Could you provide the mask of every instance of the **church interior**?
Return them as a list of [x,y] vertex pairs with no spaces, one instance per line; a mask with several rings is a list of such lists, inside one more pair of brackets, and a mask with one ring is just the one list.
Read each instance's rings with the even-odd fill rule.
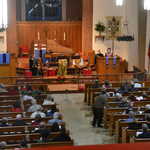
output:
[[17,150],[25,149],[49,150],[97,150],[126,149],[149,150],[150,144],[150,76],[150,0],[0,0],[0,104],[0,149]]

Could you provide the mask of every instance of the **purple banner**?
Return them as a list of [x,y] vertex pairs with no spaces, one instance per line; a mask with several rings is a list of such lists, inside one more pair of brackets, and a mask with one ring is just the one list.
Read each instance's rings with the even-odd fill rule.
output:
[[116,65],[117,61],[117,59],[115,55],[113,58],[113,65]]
[[106,56],[106,65],[110,64],[109,63],[109,58],[110,57]]

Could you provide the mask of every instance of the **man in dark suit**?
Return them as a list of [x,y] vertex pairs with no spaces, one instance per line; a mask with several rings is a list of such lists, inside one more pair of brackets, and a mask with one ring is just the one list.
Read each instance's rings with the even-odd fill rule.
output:
[[94,103],[92,108],[93,112],[93,118],[92,125],[94,128],[97,124],[97,127],[102,127],[101,123],[102,123],[104,108],[105,105],[106,107],[107,97],[105,91],[102,91],[99,96],[98,95],[95,99],[95,103]]

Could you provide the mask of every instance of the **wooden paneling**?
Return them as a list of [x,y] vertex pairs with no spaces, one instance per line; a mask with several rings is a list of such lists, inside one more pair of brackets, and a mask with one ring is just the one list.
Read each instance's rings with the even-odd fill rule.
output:
[[[71,48],[75,51],[77,51],[81,50],[82,44],[82,23],[80,22],[17,22],[17,32],[18,42],[19,46],[26,46],[30,49],[33,42],[34,41],[38,40],[38,31],[40,35],[40,40],[46,41],[44,40],[48,39],[55,40],[60,44]],[[64,36],[66,37],[64,40]]]
[[82,0],[83,5],[82,12],[83,12],[82,17],[82,47],[83,53],[84,55],[88,55],[88,52],[91,51],[92,51],[92,34],[93,30],[92,32],[93,28],[93,0]]
[[7,37],[7,46],[8,52],[12,53],[17,54],[17,47],[16,43],[17,44],[16,25],[16,0],[8,0],[8,22]]

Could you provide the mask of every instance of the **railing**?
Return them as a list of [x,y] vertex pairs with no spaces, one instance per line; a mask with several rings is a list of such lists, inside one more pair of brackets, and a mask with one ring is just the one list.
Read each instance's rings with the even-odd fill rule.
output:
[[150,81],[150,74],[146,74],[145,72],[140,72],[138,73],[129,73],[111,74],[103,74],[97,75],[99,74],[91,75],[80,75],[68,76],[61,78],[63,77],[56,77],[58,76],[50,77],[35,76],[29,77],[22,76],[8,77],[0,77],[0,83],[7,84],[24,84],[29,83],[34,84],[32,83],[39,84],[49,84],[72,83],[77,84],[93,82],[95,80],[100,80],[102,82],[106,80],[108,80],[112,82],[122,82],[130,80],[134,78],[136,78],[140,81]]

